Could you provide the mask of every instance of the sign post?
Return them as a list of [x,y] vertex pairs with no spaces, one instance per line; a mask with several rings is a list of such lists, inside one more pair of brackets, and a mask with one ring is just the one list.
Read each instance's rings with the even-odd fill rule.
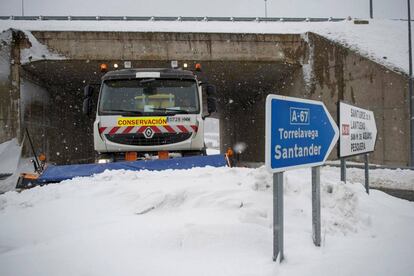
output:
[[314,241],[315,245],[320,246],[320,170],[319,166],[323,165],[334,146],[338,138],[339,132],[335,122],[322,102],[276,95],[268,95],[266,102],[266,145],[265,160],[267,169],[273,173],[273,178],[274,212],[273,216],[274,222],[274,245],[273,260],[275,261],[279,258],[280,263],[284,258],[283,253],[283,172],[292,169],[308,167],[314,167],[312,181],[314,191],[312,194]]
[[368,156],[370,155],[366,154],[365,155],[364,157],[365,161],[364,159],[365,167],[364,165],[365,169],[365,185],[366,193],[369,194],[369,167]]
[[346,162],[345,158],[340,158],[340,162],[341,174],[341,181],[345,183],[346,183]]
[[276,261],[279,255],[279,261],[282,262],[284,258],[283,245],[283,172],[273,174],[273,233],[273,241],[274,239],[273,248],[273,261]]
[[315,245],[319,247],[321,244],[321,228],[320,205],[320,168],[319,166],[317,167],[312,167],[312,217],[313,241]]
[[[368,153],[374,152],[377,134],[377,129],[374,114],[372,111],[360,108],[343,102],[339,102],[339,125],[340,127],[339,158],[341,158],[341,164],[345,157],[360,155],[365,155],[364,159],[365,167],[365,187],[368,194],[369,192],[369,176],[368,172],[369,168],[368,159]],[[344,181],[346,167],[344,167],[344,171],[342,174],[342,165],[341,167],[341,181]]]

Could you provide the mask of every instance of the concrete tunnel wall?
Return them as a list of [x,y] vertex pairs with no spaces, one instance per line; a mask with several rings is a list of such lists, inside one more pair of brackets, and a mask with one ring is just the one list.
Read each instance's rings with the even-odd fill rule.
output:
[[[85,162],[88,156],[93,158],[92,137],[92,131],[87,126],[87,122],[91,126],[93,121],[78,116],[78,111],[68,107],[81,104],[82,96],[70,98],[74,95],[81,95],[83,86],[88,82],[99,83],[100,75],[97,71],[99,62],[119,62],[130,59],[135,67],[169,67],[169,60],[176,59],[182,61],[187,61],[190,65],[198,61],[202,61],[204,73],[212,83],[216,84],[220,92],[219,103],[225,102],[224,94],[236,91],[245,98],[249,98],[251,93],[255,93],[261,82],[263,87],[274,87],[278,85],[280,79],[273,77],[291,66],[290,62],[298,59],[298,48],[303,47],[303,43],[299,35],[275,35],[271,36],[255,35],[221,34],[157,34],[135,33],[93,33],[89,34],[70,32],[58,33],[42,32],[33,32],[35,36],[42,44],[46,44],[51,51],[65,55],[70,60],[62,61],[50,61],[46,60],[34,61],[23,66],[23,72],[28,75],[35,75],[40,78],[49,89],[51,96],[51,102],[56,103],[52,100],[60,95],[64,104],[52,104],[52,108],[57,105],[62,107],[56,112],[50,112],[60,118],[60,122],[76,122],[80,127],[74,127],[68,123],[59,129],[61,133],[55,133],[47,138],[50,142],[49,157],[51,161],[60,163],[77,162]],[[83,141],[89,141],[79,137],[88,137],[90,142],[82,151],[74,153],[74,149]],[[228,129],[225,133],[234,133],[233,129]],[[60,145],[53,141],[66,141]],[[243,99],[235,97],[236,102]],[[47,118],[52,122],[57,119]],[[53,152],[60,152],[59,157]],[[273,75],[265,74],[270,71]],[[68,142],[69,137],[74,138]],[[39,134],[34,129],[35,135]],[[52,129],[47,133],[52,134]]]
[[[99,77],[92,67],[103,61],[120,62],[124,60],[132,60],[134,66],[144,67],[162,64],[168,65],[170,60],[193,62],[202,61],[210,81],[218,86],[219,96],[219,113],[222,150],[239,142],[245,142],[247,147],[241,158],[246,161],[264,161],[264,101],[267,94],[272,93],[323,100],[335,119],[337,99],[343,99],[360,106],[375,110],[379,133],[376,151],[371,156],[371,161],[377,163],[406,165],[408,161],[408,113],[406,81],[405,77],[363,57],[346,48],[314,34],[304,36],[294,35],[193,34],[173,33],[116,33],[94,32],[34,32],[35,37],[52,51],[62,54],[69,59],[65,61],[36,61],[24,66],[24,71],[28,74],[33,74],[44,82],[50,92],[55,114],[59,114],[60,133],[49,131],[47,140],[60,142],[49,142],[50,152],[69,152],[60,157],[50,155],[51,159],[61,163],[85,161],[92,153],[91,120],[80,119],[78,108],[70,108],[81,103],[82,87],[88,79],[98,82]],[[74,78],[67,89],[62,89],[68,75]],[[69,104],[59,108],[62,104],[53,99],[57,97]],[[77,152],[72,149],[83,143],[82,150]],[[76,128],[67,126],[74,121],[79,124]],[[27,43],[20,42],[20,47],[27,47]],[[330,158],[335,158],[337,153],[333,153]],[[72,137],[64,143],[65,138]]]
[[[370,162],[384,164],[409,166],[409,112],[408,79],[406,75],[391,70],[340,45],[320,36],[308,33],[309,49],[307,61],[311,70],[307,82],[303,83],[304,73],[307,74],[306,70],[299,70],[291,77],[294,85],[287,89],[283,93],[299,97],[303,97],[323,101],[333,117],[337,119],[337,101],[341,100],[374,111],[378,132],[375,150],[370,156]],[[362,161],[362,155],[351,159]],[[336,157],[337,153],[333,151],[331,158]]]
[[0,131],[0,144],[11,139],[19,136],[20,125],[19,124],[20,120],[19,119],[20,114],[19,109],[19,83],[12,80],[18,75],[18,68],[13,65],[14,57],[19,55],[20,47],[16,46],[17,34],[10,30],[0,34]]

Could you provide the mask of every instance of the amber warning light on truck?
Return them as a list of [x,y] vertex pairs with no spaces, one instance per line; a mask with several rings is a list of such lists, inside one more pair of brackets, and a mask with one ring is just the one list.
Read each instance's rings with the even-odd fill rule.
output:
[[100,71],[104,73],[108,71],[108,65],[104,63],[103,63],[101,64],[100,65]]

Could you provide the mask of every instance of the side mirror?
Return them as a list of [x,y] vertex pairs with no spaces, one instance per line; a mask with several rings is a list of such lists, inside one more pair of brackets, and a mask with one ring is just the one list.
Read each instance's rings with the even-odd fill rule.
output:
[[214,97],[208,97],[207,100],[207,109],[209,114],[216,112],[217,112],[217,105],[216,98]]
[[215,97],[216,95],[216,87],[214,85],[208,84],[207,83],[206,89],[206,93],[208,97]]
[[84,99],[82,109],[84,115],[90,116],[92,112],[92,99],[89,97],[88,97]]
[[216,90],[216,87],[213,85],[209,84],[205,84],[204,87],[205,93],[207,97],[207,110],[208,114],[203,116],[203,119],[209,117],[212,113],[217,112]]
[[84,87],[84,97],[87,98],[91,97],[93,94],[94,90],[92,86],[88,85]]

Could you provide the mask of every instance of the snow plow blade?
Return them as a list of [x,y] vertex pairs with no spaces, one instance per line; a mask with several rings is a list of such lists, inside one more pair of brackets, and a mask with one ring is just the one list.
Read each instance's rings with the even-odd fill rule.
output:
[[36,180],[25,181],[25,179],[19,179],[16,189],[25,189],[40,185],[59,182],[77,177],[85,177],[104,172],[106,170],[125,170],[138,171],[143,170],[158,171],[170,169],[188,169],[196,167],[204,167],[208,166],[217,167],[223,167],[228,165],[228,160],[225,155],[217,154],[217,155],[185,157],[162,160],[151,160],[129,161],[100,164],[86,164],[72,165],[48,166]]

